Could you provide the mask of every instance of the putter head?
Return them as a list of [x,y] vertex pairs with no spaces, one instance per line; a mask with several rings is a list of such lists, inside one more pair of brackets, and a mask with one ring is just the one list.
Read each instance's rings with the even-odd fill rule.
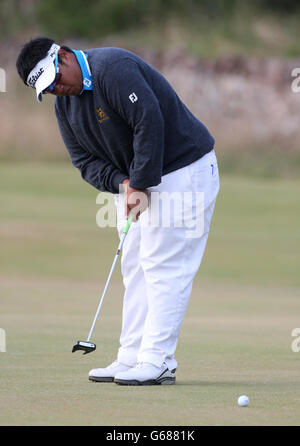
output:
[[78,351],[78,350],[82,350],[84,351],[84,355],[94,351],[96,350],[96,344],[90,342],[84,341],[79,341],[73,346],[72,353]]

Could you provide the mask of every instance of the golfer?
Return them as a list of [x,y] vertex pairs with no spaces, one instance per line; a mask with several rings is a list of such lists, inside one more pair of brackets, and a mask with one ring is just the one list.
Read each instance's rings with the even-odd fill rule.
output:
[[35,89],[38,102],[42,102],[43,94],[55,94],[55,111],[60,131],[73,165],[80,170],[82,178],[98,190],[114,194],[117,208],[117,226],[120,234],[130,211],[133,216],[133,222],[123,247],[121,266],[125,288],[120,346],[115,361],[107,367],[94,369],[89,372],[89,379],[98,382],[112,382],[125,385],[142,385],[175,384],[177,364],[175,354],[178,338],[192,289],[193,280],[198,270],[205,250],[219,185],[218,167],[214,149],[214,139],[206,128],[181,101],[172,87],[160,73],[135,54],[120,48],[96,48],[83,51],[61,46],[49,38],[41,37],[32,40],[25,44],[18,57],[17,70],[25,84]]

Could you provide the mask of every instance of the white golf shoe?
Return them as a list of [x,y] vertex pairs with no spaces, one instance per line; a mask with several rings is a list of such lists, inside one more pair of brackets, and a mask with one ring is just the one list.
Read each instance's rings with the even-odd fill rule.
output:
[[90,381],[99,382],[113,382],[116,374],[120,372],[124,372],[132,368],[128,366],[117,361],[114,361],[114,362],[105,368],[99,368],[90,370],[89,375],[89,379]]
[[136,364],[138,365],[126,371],[120,372],[115,375],[114,382],[121,385],[166,385],[175,384],[176,380],[175,373],[176,369],[170,371],[164,362],[160,368],[149,363],[142,363],[144,362]]

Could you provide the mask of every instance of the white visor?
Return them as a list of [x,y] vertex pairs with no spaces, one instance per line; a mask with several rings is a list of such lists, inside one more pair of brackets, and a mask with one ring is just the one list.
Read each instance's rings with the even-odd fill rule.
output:
[[33,69],[28,76],[27,80],[27,84],[31,87],[36,89],[36,93],[38,102],[42,102],[42,92],[54,81],[56,74],[54,62],[57,53],[60,48],[60,46],[54,43],[49,50],[46,57],[37,63],[37,64]]

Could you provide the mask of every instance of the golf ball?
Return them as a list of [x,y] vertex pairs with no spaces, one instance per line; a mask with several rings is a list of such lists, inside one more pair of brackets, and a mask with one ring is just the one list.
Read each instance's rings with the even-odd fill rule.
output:
[[238,405],[243,407],[248,406],[249,402],[250,401],[248,396],[244,395],[240,395],[242,396],[239,396],[238,401],[237,399]]

